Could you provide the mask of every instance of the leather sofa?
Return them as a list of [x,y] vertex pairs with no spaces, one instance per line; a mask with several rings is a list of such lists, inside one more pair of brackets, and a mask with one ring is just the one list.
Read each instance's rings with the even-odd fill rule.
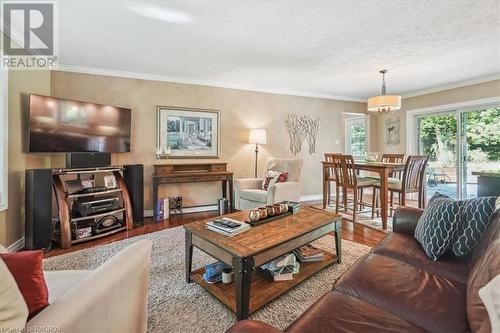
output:
[[[396,211],[393,223],[393,232],[389,234],[368,254],[360,259],[337,280],[332,291],[328,292],[287,328],[286,332],[413,332],[490,332],[491,328],[487,312],[478,294],[479,289],[500,273],[500,215],[498,211],[492,218],[488,227],[480,242],[467,258],[459,258],[448,255],[435,262],[428,258],[413,237],[414,230],[422,210],[408,207],[401,207]],[[227,332],[234,333],[264,332],[273,333],[280,331],[265,323],[251,320],[244,320],[233,325]]]

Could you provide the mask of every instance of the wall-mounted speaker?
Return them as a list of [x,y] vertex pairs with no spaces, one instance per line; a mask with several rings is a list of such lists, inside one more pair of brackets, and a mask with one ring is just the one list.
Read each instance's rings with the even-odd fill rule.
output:
[[25,247],[30,250],[35,249],[41,249],[46,250],[50,248],[52,236],[52,169],[29,169],[25,171]]
[[71,153],[66,153],[66,168],[78,168],[101,167],[106,167],[111,165],[111,153],[93,152],[73,152]]
[[134,165],[125,165],[124,168],[123,177],[127,187],[131,200],[133,217],[134,221],[134,225],[138,226],[143,225],[144,221],[144,168],[142,164],[138,164]]

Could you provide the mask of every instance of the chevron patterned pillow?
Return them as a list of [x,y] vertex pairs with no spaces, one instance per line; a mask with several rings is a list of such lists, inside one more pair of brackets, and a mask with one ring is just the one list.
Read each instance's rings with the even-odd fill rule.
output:
[[477,245],[486,229],[495,210],[495,203],[498,197],[481,197],[462,201],[461,216],[456,233],[451,246],[452,252],[457,256],[465,256]]
[[461,205],[460,202],[440,193],[436,193],[430,200],[419,220],[416,227],[414,235],[415,239],[421,244],[427,256],[435,261],[445,253],[449,249],[455,234],[460,218]]

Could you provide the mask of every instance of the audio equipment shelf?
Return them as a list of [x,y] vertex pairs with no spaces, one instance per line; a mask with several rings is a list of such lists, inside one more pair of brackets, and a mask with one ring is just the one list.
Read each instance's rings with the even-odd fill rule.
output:
[[105,217],[105,216],[119,213],[123,212],[127,209],[123,208],[121,208],[113,211],[109,211],[102,213],[94,215],[90,215],[81,217],[77,217],[71,218],[72,223],[73,222],[77,222],[87,220],[94,218],[98,218]]
[[85,174],[89,173],[93,174],[98,173],[117,172],[125,170],[123,166],[111,166],[109,167],[105,167],[83,168],[65,168],[53,169],[53,174],[56,175],[62,175],[81,174]]
[[67,194],[67,198],[78,198],[94,196],[102,195],[113,194],[119,192],[123,191],[122,190],[121,188],[116,188],[118,189],[113,189],[105,191],[89,193],[73,194]]
[[127,230],[127,227],[125,226],[120,228],[112,230],[108,232],[97,235],[92,236],[81,239],[73,240],[71,243],[72,245],[88,241],[99,238],[107,236],[123,231]]
[[[103,237],[133,228],[133,215],[130,195],[122,174],[126,168],[122,166],[64,169],[52,169],[52,181],[56,199],[60,226],[56,241],[60,243],[62,248],[68,248],[75,244],[94,239]],[[66,181],[83,176],[95,178],[96,173],[102,177],[113,174],[116,182],[116,188],[101,191],[86,193],[68,193]],[[95,206],[112,199],[115,204],[104,206]],[[78,216],[73,209],[85,216]],[[95,214],[88,214],[89,210]],[[103,199],[103,195],[109,196]],[[81,205],[86,205],[82,209]]]

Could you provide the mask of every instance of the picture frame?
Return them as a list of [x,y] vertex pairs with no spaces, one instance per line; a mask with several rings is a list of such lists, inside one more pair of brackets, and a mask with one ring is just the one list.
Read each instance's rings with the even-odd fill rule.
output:
[[385,119],[385,144],[389,146],[396,145],[400,144],[400,120],[397,116],[396,118],[389,118]]
[[214,159],[219,158],[220,150],[220,111],[211,109],[203,109],[165,106],[157,106],[156,158],[160,159],[170,158],[177,159]]

